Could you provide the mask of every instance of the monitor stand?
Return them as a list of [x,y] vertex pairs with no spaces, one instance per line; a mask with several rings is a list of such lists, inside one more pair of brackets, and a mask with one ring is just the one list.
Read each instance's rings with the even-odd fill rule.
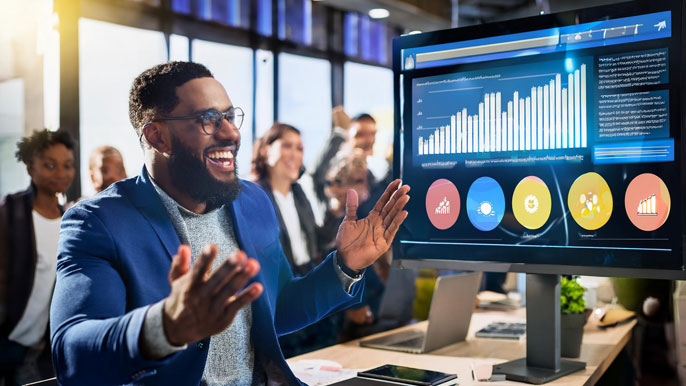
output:
[[539,384],[546,383],[571,373],[585,369],[585,362],[560,360],[560,275],[526,274],[526,327],[527,331],[526,348],[526,357],[493,366],[493,374],[505,374],[508,380]]

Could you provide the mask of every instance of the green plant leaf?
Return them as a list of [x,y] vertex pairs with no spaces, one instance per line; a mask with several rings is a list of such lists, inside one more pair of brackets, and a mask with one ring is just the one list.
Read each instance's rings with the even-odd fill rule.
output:
[[561,280],[560,289],[561,298],[560,296],[561,313],[566,314],[584,313],[586,307],[584,298],[583,297],[586,290],[577,280],[578,276],[571,279],[562,276]]

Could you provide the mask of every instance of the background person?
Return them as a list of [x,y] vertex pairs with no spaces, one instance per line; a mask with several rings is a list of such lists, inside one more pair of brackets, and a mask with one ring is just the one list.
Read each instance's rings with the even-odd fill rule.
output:
[[16,158],[26,165],[26,169],[31,178],[31,184],[27,190],[6,196],[0,204],[0,384],[3,378],[6,385],[24,384],[52,376],[52,366],[50,358],[47,330],[50,304],[55,277],[60,220],[62,216],[62,208],[59,203],[58,196],[65,193],[73,181],[75,175],[74,158],[75,143],[67,132],[43,130],[23,138],[17,145]]
[[[337,155],[341,151],[346,154],[350,153],[355,149],[359,149],[365,157],[371,157],[373,154],[373,148],[377,131],[376,127],[376,123],[372,116],[366,113],[360,114],[352,119],[349,117],[342,106],[336,106],[333,110],[332,115],[334,128],[317,160],[312,176],[315,193],[321,202],[326,202],[327,198],[324,190],[327,184],[327,180],[326,176],[328,172],[334,165],[332,161]],[[370,184],[374,184],[377,180],[380,181],[383,177],[376,179],[374,175],[370,171],[369,180]]]
[[123,158],[119,150],[111,146],[106,145],[95,148],[89,158],[89,166],[91,181],[96,192],[100,192],[115,182],[127,178]]
[[254,181],[264,189],[274,205],[279,226],[281,243],[285,255],[295,275],[300,277],[304,275],[321,262],[321,250],[318,238],[317,227],[311,205],[302,188],[297,182],[304,170],[303,165],[304,150],[300,131],[294,127],[283,123],[275,122],[271,128],[259,139],[254,147],[254,154],[251,173]]
[[[298,181],[304,171],[303,164],[304,151],[300,132],[292,126],[277,122],[255,143],[252,173],[256,183],[262,187],[270,198],[275,210],[280,231],[281,246],[295,276],[304,276],[321,262],[323,240],[320,229],[315,222],[315,218],[311,205]],[[284,355],[287,358],[336,344],[342,321],[342,314],[334,313],[319,321],[305,328],[280,337],[279,342]]]

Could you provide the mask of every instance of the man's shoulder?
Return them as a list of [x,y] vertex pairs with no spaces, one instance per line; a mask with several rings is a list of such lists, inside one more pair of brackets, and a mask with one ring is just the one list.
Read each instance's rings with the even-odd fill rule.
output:
[[104,211],[111,213],[117,213],[112,210],[120,210],[128,207],[132,207],[131,194],[137,183],[137,177],[131,177],[117,182],[111,185],[106,189],[91,197],[86,198],[79,201],[64,214],[67,215],[71,212],[76,211],[83,211],[92,213],[96,213]]
[[242,186],[242,190],[240,194],[237,199],[238,203],[242,206],[254,206],[259,207],[268,204],[271,206],[271,202],[267,194],[261,186],[254,182],[249,181],[245,180],[241,180]]

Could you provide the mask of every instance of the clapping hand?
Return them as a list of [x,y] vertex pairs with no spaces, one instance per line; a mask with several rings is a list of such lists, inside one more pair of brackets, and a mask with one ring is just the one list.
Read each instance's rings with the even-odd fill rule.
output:
[[230,256],[218,267],[213,271],[209,270],[218,253],[216,245],[210,244],[205,246],[193,266],[189,268],[191,253],[188,245],[181,245],[173,259],[169,275],[171,293],[164,301],[163,325],[167,339],[172,345],[179,346],[200,340],[219,333],[229,326],[240,309],[258,298],[263,290],[262,284],[255,282],[243,289],[246,283],[260,271],[259,263],[254,259],[247,257],[243,251],[239,251]]

